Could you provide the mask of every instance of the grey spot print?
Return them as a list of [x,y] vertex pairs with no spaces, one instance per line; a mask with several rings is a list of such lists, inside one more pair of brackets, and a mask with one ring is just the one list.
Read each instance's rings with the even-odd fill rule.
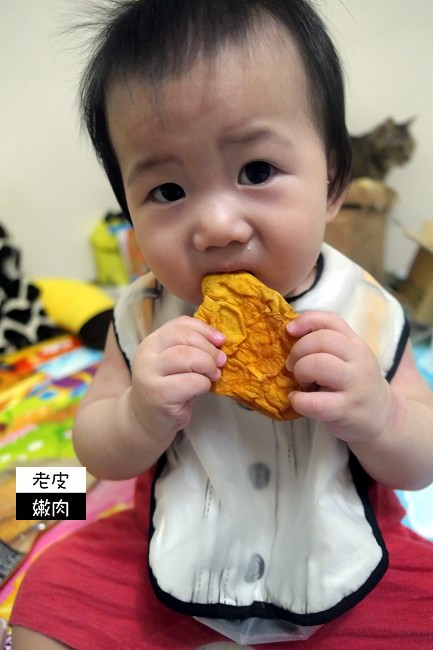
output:
[[253,410],[253,409],[247,406],[246,405],[239,402],[237,402],[238,406],[247,411],[248,411],[252,412]]
[[263,576],[265,569],[265,563],[262,557],[258,554],[253,554],[250,560],[245,577],[245,581],[249,584],[258,580]]
[[263,489],[269,484],[271,475],[271,471],[268,465],[262,462],[257,462],[251,464],[248,469],[248,474],[251,482],[254,487],[258,489]]

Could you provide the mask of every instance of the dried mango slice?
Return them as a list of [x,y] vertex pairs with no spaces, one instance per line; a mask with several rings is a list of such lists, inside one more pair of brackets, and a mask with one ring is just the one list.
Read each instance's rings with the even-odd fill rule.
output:
[[203,301],[194,315],[224,333],[226,337],[222,349],[227,355],[227,361],[219,380],[212,385],[212,391],[217,394],[229,396],[247,406],[277,420],[288,420],[299,417],[290,404],[288,396],[289,392],[299,388],[293,375],[285,367],[286,360],[295,341],[286,331],[286,325],[298,315],[279,293],[267,287],[256,278],[247,272],[216,274],[205,276],[202,282]]

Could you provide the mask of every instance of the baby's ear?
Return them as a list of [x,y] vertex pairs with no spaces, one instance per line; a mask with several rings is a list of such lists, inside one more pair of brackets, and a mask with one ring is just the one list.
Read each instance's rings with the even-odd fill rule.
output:
[[346,186],[337,194],[332,191],[333,179],[335,179],[337,171],[337,166],[335,154],[330,154],[328,162],[328,192],[327,211],[326,222],[328,223],[333,220],[341,208],[346,197],[350,184],[348,179]]
[[326,214],[326,224],[333,220],[340,210],[343,204],[349,188],[345,188],[340,194],[336,196],[330,196],[328,190],[328,198]]
[[327,212],[326,217],[326,224],[333,220],[340,210],[340,209],[344,202],[347,192],[347,188],[342,193],[335,197],[328,197],[328,204],[326,212]]

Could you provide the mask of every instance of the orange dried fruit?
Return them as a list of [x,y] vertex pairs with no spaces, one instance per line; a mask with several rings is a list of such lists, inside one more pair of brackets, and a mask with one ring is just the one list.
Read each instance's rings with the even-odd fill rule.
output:
[[300,416],[291,406],[288,395],[292,390],[300,389],[292,373],[287,370],[285,364],[295,339],[286,332],[286,325],[298,315],[279,293],[267,287],[252,275],[246,272],[215,274],[204,276],[202,283],[203,301],[194,315],[224,333],[226,337],[222,349],[227,355],[227,360],[219,380],[212,385],[212,391],[221,395],[226,395],[263,414],[277,420],[289,420]]

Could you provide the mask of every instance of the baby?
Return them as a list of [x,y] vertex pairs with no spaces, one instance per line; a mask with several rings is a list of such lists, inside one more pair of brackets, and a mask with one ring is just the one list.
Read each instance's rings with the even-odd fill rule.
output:
[[[150,273],[129,287],[120,298],[106,343],[105,356],[77,414],[73,441],[80,460],[94,475],[107,479],[138,477],[135,508],[90,525],[48,550],[30,569],[18,595],[12,618],[15,650],[68,647],[86,650],[110,647],[190,649],[227,637],[242,643],[292,642],[290,648],[389,648],[431,647],[433,632],[432,584],[433,546],[404,530],[394,488],[417,489],[433,481],[433,396],[416,369],[408,337],[408,327],[401,306],[364,271],[323,242],[326,226],[339,211],[350,174],[350,147],[345,125],[343,85],[338,57],[322,23],[307,0],[134,0],[117,4],[100,32],[82,83],[82,105],[90,135],[121,206],[130,219]],[[291,404],[301,417],[288,423],[277,422],[209,391],[226,363],[223,334],[191,315],[202,300],[201,281],[207,274],[248,271],[287,299],[301,315],[286,327],[296,340],[286,364],[304,390],[291,392]]]

